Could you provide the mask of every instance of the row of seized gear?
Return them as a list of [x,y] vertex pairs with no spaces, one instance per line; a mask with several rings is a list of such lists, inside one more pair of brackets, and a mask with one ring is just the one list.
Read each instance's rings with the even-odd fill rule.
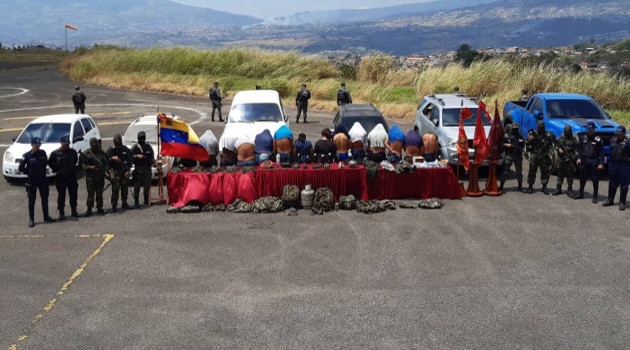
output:
[[[337,209],[346,211],[355,210],[358,212],[367,214],[378,213],[399,208],[404,209],[440,209],[443,205],[442,200],[434,198],[420,201],[419,203],[409,202],[397,202],[390,200],[372,200],[368,201],[358,200],[352,195],[347,196],[341,196],[337,206],[313,206],[312,213],[321,215],[325,212]],[[172,207],[167,208],[167,213],[192,213],[207,212],[224,211],[236,213],[277,213],[289,208],[288,214],[293,214],[297,212],[293,206],[287,206],[283,200],[277,197],[267,196],[258,199],[251,203],[238,199],[227,207],[223,204],[214,205],[210,203],[204,206],[191,204],[183,207]]]

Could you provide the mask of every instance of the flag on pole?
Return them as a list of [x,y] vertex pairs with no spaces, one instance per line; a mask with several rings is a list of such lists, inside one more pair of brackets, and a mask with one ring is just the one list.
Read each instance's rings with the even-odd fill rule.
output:
[[481,163],[488,155],[488,145],[484,126],[481,118],[482,110],[486,107],[481,100],[479,106],[477,113],[477,117],[473,145],[476,149],[475,154],[475,163]]
[[463,120],[467,119],[473,115],[469,108],[462,108],[460,113],[459,124],[459,135],[457,145],[457,152],[459,161],[464,167],[468,172],[469,166],[470,168],[468,141],[466,133],[463,124]]
[[209,155],[205,148],[200,143],[198,137],[192,128],[185,122],[171,118],[162,113],[158,114],[161,146],[160,154],[166,156],[170,156],[201,161],[205,161],[209,159]]
[[74,31],[78,30],[78,28],[72,25],[68,24],[66,24],[65,27],[69,29],[76,30]]
[[504,129],[500,119],[498,107],[498,101],[495,101],[495,112],[492,124],[488,141],[490,152],[490,157],[492,161],[498,161],[503,151],[503,145]]
[[479,107],[484,113],[487,118],[491,123],[493,122],[493,118],[492,117],[487,110],[487,108],[485,104],[482,100],[479,100]]

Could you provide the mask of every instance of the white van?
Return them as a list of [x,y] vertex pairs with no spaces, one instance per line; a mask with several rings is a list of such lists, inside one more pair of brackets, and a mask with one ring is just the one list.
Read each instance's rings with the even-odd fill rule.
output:
[[[18,137],[14,139],[14,143],[5,151],[3,159],[2,171],[4,176],[7,181],[14,179],[24,179],[28,176],[20,172],[18,168],[22,155],[31,150],[31,139],[38,136],[42,142],[40,149],[44,150],[48,156],[55,150],[60,147],[60,141],[62,137],[69,136],[71,143],[70,147],[77,151],[84,151],[89,149],[89,142],[90,138],[95,138],[100,139],[100,132],[98,126],[89,115],[79,114],[64,114],[62,115],[52,115],[40,117],[34,120],[22,131]],[[51,169],[47,168],[46,173],[47,178],[55,176]]]
[[221,152],[224,145],[225,136],[239,136],[245,134],[249,136],[253,141],[256,135],[267,129],[273,134],[282,126],[288,124],[288,118],[285,113],[280,97],[277,91],[271,90],[250,90],[238,92],[234,97],[228,117],[226,119],[226,125],[219,144]]

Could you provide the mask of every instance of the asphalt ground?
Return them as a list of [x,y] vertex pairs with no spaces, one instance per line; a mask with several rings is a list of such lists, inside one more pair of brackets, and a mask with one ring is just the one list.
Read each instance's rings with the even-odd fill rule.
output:
[[[504,196],[445,201],[443,210],[398,210],[372,215],[338,211],[316,217],[303,210],[297,215],[208,213],[167,215],[163,206],[43,225],[38,208],[35,228],[27,229],[27,205],[24,187],[1,182],[0,191],[0,350],[16,344],[20,349],[160,349],[251,348],[488,349],[626,349],[630,343],[630,243],[628,220],[630,213],[591,204],[590,198],[576,202],[564,196],[527,195],[515,192],[515,181],[509,181]],[[0,73],[0,144],[3,152],[17,133],[35,116],[73,111],[70,99],[74,83],[53,70],[30,69]],[[209,127],[219,136],[224,124],[205,119],[210,103],[204,98],[114,90],[93,86],[82,86],[88,98],[87,110],[99,124],[107,148],[114,134],[124,132],[129,122],[142,113],[160,110],[178,114],[200,134]],[[311,111],[309,124],[290,125],[294,132],[305,132],[311,140],[332,123],[333,114]],[[85,189],[81,180],[79,194],[79,210],[85,210]],[[607,180],[600,185],[600,200],[607,194]],[[51,185],[50,207],[55,209],[56,193]],[[109,208],[110,190],[105,193],[105,208]],[[404,131],[412,127],[409,123],[399,123]],[[549,187],[556,187],[552,176]]]

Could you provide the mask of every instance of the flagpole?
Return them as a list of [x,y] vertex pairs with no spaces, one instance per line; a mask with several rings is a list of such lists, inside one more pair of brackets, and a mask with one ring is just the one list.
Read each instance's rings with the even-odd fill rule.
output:
[[68,52],[68,43],[67,28],[68,30],[67,26],[63,27],[65,28],[65,40],[66,52]]

